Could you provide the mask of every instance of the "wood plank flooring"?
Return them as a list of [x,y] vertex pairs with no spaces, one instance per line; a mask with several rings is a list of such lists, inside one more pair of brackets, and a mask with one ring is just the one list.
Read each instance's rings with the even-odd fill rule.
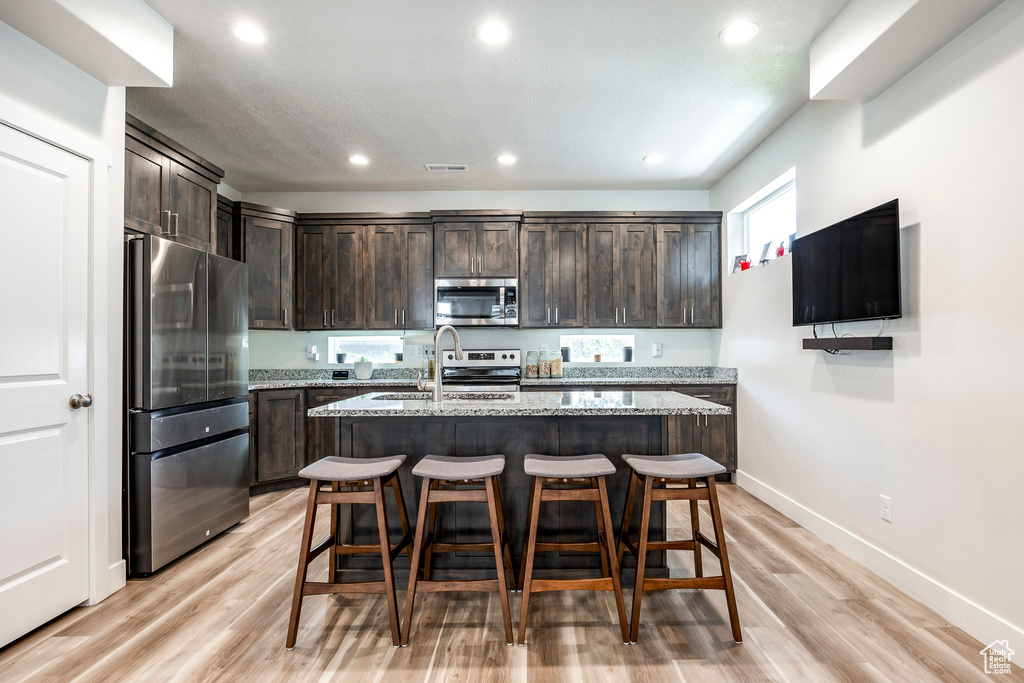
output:
[[[498,598],[488,594],[427,594],[418,599],[412,643],[402,650],[391,647],[384,601],[381,596],[315,596],[306,599],[296,649],[287,652],[284,643],[306,494],[305,488],[254,496],[248,520],[147,580],[131,580],[126,588],[97,606],[76,609],[0,651],[0,681],[368,681],[567,681],[590,683],[609,681],[987,681],[980,656],[981,644],[799,526],[734,485],[719,486],[745,643],[732,642],[723,593],[716,591],[669,591],[645,595],[639,645],[620,643],[611,593],[552,593],[533,596],[528,646],[511,647],[504,644]],[[669,503],[670,536],[688,536],[688,510],[685,503]],[[673,574],[689,575],[693,568],[688,553],[669,552]],[[326,555],[310,567],[316,579],[326,576]],[[718,570],[714,556],[704,553],[706,573]],[[1024,681],[1017,666],[1003,681]]]

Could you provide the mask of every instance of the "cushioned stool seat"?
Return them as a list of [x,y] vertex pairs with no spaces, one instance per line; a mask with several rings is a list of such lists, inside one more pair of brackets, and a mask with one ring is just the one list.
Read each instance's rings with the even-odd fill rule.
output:
[[414,475],[419,477],[440,480],[467,480],[480,479],[501,474],[504,470],[505,460],[504,455],[492,455],[471,457],[453,456],[427,455],[416,464],[412,471]]
[[628,464],[639,474],[653,477],[687,479],[708,477],[726,472],[726,468],[722,465],[699,453],[690,453],[686,454],[658,455],[643,455],[623,454],[622,458]]
[[347,481],[385,477],[396,471],[406,459],[406,455],[393,455],[384,457],[370,458],[350,458],[331,456],[323,458],[306,467],[299,472],[298,476],[312,480],[325,481]]
[[527,475],[536,477],[559,478],[579,478],[600,477],[615,474],[615,468],[608,458],[601,454],[594,454],[575,456],[550,456],[534,454],[527,454],[524,460],[524,470]]

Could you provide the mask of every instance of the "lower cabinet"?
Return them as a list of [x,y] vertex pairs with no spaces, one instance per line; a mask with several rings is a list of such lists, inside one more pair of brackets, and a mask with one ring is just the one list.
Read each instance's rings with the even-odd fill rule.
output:
[[[338,451],[337,446],[338,431],[336,419],[312,418],[306,417],[306,443],[305,462],[309,464],[328,456],[336,455]],[[336,389],[332,388],[312,389],[306,391],[306,408],[310,409],[365,393],[369,390],[361,391],[355,388]]]
[[250,454],[255,462],[255,484],[261,484],[295,477],[306,464],[305,389],[276,389],[256,392],[256,443]]

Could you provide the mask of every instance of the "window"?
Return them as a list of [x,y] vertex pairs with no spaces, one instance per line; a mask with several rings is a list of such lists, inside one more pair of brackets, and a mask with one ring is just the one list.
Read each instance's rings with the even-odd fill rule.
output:
[[784,244],[787,254],[790,247],[790,238],[796,231],[796,204],[795,181],[791,180],[748,208],[743,213],[743,225],[747,257],[755,266],[761,258],[765,244],[772,243],[766,258],[770,259],[775,257],[779,246]]
[[403,352],[403,336],[330,336],[328,347],[328,363],[341,363],[337,355],[344,352],[345,356],[344,363],[350,364],[363,359],[377,363],[393,363],[398,362],[396,355]]
[[[598,362],[632,362],[635,343],[635,335],[594,335],[560,335],[560,346],[569,348],[569,362],[577,363]],[[600,355],[600,361],[595,357]]]

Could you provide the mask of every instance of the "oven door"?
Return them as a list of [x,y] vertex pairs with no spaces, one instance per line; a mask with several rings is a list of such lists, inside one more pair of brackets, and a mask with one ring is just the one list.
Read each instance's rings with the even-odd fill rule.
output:
[[505,299],[506,281],[502,279],[460,279],[458,280],[435,280],[435,325],[472,326],[503,325],[516,324],[505,317]]

